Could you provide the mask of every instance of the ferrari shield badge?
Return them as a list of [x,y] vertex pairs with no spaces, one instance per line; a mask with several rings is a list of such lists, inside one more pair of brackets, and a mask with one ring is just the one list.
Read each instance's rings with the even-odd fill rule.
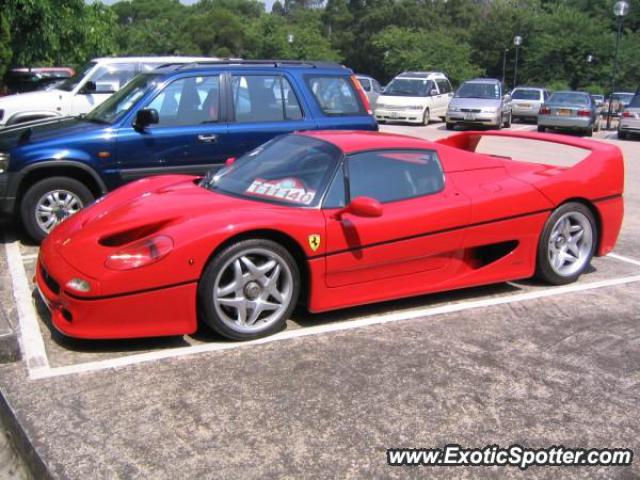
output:
[[320,235],[316,234],[311,234],[313,235],[309,235],[308,240],[310,247],[314,252],[319,248],[321,240]]

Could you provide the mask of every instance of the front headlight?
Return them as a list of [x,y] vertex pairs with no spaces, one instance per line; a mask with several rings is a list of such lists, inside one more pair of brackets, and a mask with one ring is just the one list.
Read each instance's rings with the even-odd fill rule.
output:
[[460,108],[455,106],[449,106],[448,109],[449,112],[454,112],[452,113],[460,112]]
[[0,152],[0,174],[3,173],[8,170],[9,163],[10,157],[9,153]]
[[376,108],[386,108],[387,105],[383,103],[378,103],[380,102],[376,103]]

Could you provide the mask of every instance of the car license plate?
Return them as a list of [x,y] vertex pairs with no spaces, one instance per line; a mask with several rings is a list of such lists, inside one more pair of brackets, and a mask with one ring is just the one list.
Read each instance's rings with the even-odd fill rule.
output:
[[532,108],[532,106],[528,104],[517,104],[518,109],[519,108],[526,109],[528,110]]
[[476,118],[475,114],[473,113],[468,113],[468,112],[464,114],[464,120],[470,121],[474,121]]
[[558,115],[565,116],[567,116],[571,115],[571,110],[569,109],[559,109],[558,111]]

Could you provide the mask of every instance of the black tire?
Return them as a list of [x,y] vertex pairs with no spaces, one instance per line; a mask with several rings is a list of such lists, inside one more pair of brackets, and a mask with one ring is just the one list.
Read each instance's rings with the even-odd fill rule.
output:
[[498,130],[501,130],[503,127],[504,123],[504,119],[502,115],[503,114],[501,114],[497,124],[495,128]]
[[[208,327],[224,337],[235,340],[249,340],[268,336],[283,329],[287,320],[295,307],[300,293],[300,273],[297,263],[289,251],[280,244],[270,240],[257,238],[244,240],[227,247],[213,257],[204,269],[198,285],[198,304],[199,316]],[[288,305],[278,314],[278,318],[266,327],[258,331],[251,332],[236,330],[223,320],[216,310],[214,303],[213,293],[218,276],[222,274],[222,270],[229,267],[228,262],[243,252],[261,250],[271,252],[285,262],[291,274],[292,289]]]
[[543,133],[546,131],[546,127],[538,125],[537,127],[537,131]]
[[[582,203],[574,202],[569,202],[558,207],[550,216],[546,222],[539,240],[537,251],[536,270],[535,276],[541,280],[554,285],[561,285],[571,283],[577,280],[589,265],[594,254],[598,237],[597,225],[591,210]],[[566,214],[575,212],[581,214],[587,219],[591,229],[592,240],[590,249],[586,255],[586,260],[579,270],[569,275],[561,275],[556,272],[552,266],[549,257],[549,241],[554,227],[560,218]]]
[[618,130],[617,133],[617,137],[620,139],[627,139],[628,136],[626,132]]
[[584,135],[587,137],[591,137],[593,136],[594,128],[595,127],[591,126],[584,130]]
[[430,112],[429,108],[427,108],[424,113],[423,118],[422,125],[427,126],[429,125],[430,121]]
[[505,127],[508,128],[510,128],[512,124],[512,114],[510,113],[508,117],[508,119],[505,123]]
[[455,126],[455,124],[447,121],[445,126],[447,130],[454,130]]
[[47,236],[48,232],[39,226],[36,216],[36,206],[40,199],[49,193],[58,190],[62,190],[70,192],[78,198],[82,208],[92,202],[95,198],[90,189],[78,180],[68,177],[51,177],[39,181],[28,188],[20,203],[20,214],[23,225],[28,235],[34,240],[39,243]]

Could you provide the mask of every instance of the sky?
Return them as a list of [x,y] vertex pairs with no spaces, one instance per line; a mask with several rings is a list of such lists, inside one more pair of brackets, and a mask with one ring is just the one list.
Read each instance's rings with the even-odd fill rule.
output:
[[[263,3],[265,3],[267,11],[270,11],[273,4],[275,0],[259,0]],[[199,0],[180,0],[182,4],[189,5],[197,2]],[[95,0],[97,1],[101,1],[106,4],[110,5],[120,0]],[[88,3],[92,3],[93,0],[84,0]]]

